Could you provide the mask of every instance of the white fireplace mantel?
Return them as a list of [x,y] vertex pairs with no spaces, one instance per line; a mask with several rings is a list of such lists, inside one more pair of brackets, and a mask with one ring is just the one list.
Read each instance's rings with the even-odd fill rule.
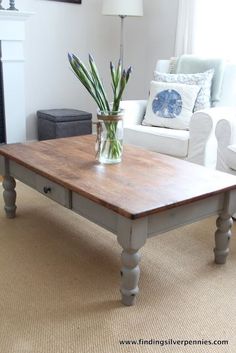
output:
[[34,13],[28,12],[14,11],[4,10],[0,10],[0,31],[1,53],[1,58],[3,78],[4,103],[5,117],[6,143],[22,142],[26,140],[26,125],[25,102],[25,90],[24,57],[23,42],[25,39],[25,21]]

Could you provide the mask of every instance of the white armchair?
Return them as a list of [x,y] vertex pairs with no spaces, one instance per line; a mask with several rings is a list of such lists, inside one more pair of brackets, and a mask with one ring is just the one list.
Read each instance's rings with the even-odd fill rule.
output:
[[216,127],[216,136],[218,144],[217,155],[217,169],[222,171],[236,175],[236,109],[230,117],[219,120]]
[[[236,176],[236,109],[230,117],[219,120],[216,126],[216,132],[215,130],[218,145],[217,154],[217,169],[234,175]],[[236,212],[232,218],[236,221]]]
[[[124,142],[143,147],[153,151],[169,155],[212,168],[216,168],[217,150],[217,143],[215,133],[215,128],[218,121],[226,116],[232,115],[230,106],[236,106],[236,65],[227,65],[225,71],[222,89],[222,96],[221,101],[217,103],[217,107],[207,109],[195,112],[192,116],[189,131],[185,130],[178,130],[159,127],[145,126],[141,124],[146,110],[147,101],[143,100],[123,101],[121,106],[125,109],[124,128]],[[160,72],[169,72],[170,60],[161,60],[157,62],[156,70]]]

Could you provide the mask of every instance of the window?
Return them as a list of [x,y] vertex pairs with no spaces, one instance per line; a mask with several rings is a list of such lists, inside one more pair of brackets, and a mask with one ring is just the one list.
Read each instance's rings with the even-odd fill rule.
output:
[[223,57],[231,61],[236,61],[236,0],[196,0],[195,5],[195,15],[193,45],[193,53],[201,56],[218,57]]

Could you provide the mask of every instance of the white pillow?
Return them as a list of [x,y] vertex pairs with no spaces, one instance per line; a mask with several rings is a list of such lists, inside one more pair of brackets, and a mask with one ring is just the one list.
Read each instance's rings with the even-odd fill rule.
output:
[[210,69],[202,73],[188,74],[172,74],[162,73],[155,71],[154,74],[154,80],[160,82],[178,83],[182,83],[192,85],[197,85],[202,86],[197,97],[196,102],[194,107],[194,111],[195,111],[211,107],[211,92],[212,80],[214,73],[214,69]]
[[191,85],[176,83],[167,83],[152,81],[150,88],[150,93],[146,113],[143,121],[143,125],[147,125],[171,128],[174,129],[188,130],[196,98],[201,87],[196,85]]

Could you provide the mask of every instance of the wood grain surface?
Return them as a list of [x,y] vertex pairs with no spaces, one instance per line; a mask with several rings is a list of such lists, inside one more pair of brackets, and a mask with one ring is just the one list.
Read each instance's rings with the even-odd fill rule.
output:
[[29,143],[0,146],[0,154],[9,158],[45,177],[102,205],[128,218],[135,219],[159,212],[163,210],[190,203],[227,190],[236,189],[236,177],[228,174],[212,170],[184,161],[171,157],[152,152],[133,146],[125,145],[122,162],[115,165],[101,165],[95,159],[94,149],[95,139],[92,135],[82,136]]

